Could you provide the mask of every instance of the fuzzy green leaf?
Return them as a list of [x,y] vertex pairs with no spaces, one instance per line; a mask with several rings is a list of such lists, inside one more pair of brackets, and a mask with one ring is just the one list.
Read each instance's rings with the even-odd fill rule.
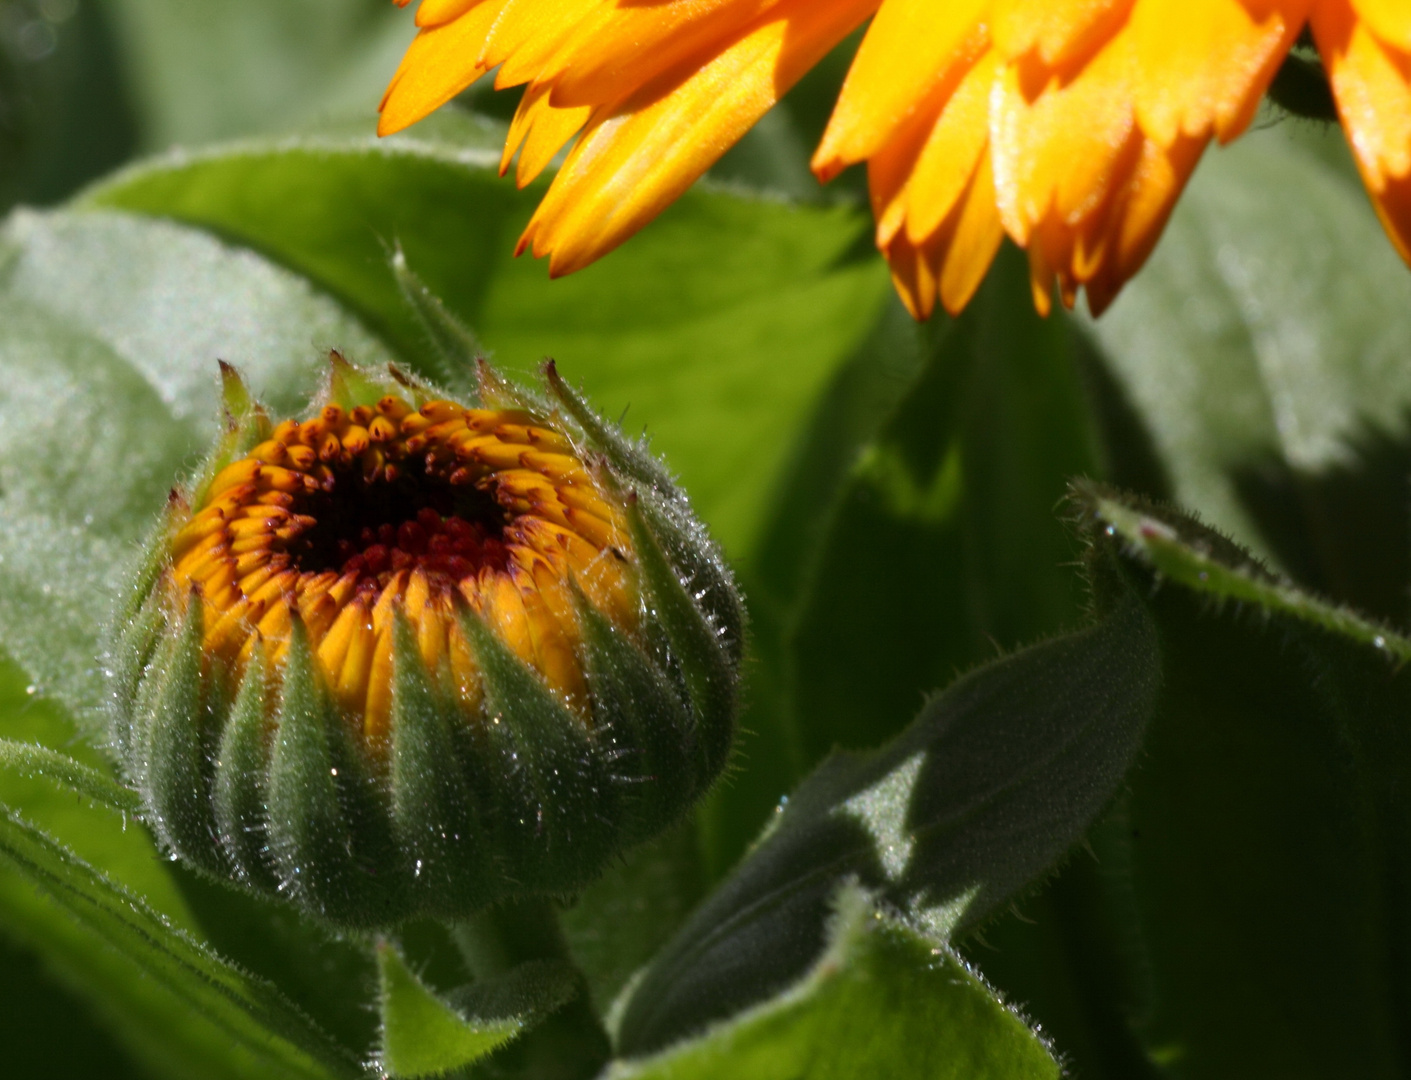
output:
[[898,1080],[966,1080],[981,1076],[1004,1080],[1036,1080],[1060,1077],[1060,1066],[1022,1018],[1010,1010],[949,949],[876,910],[866,892],[849,885],[835,896],[824,949],[804,975],[769,1000],[644,1058],[614,1061],[606,1073],[608,1080],[704,1080],[728,1076],[735,1080],[774,1080],[783,1076],[822,1080],[846,1080],[861,1076],[884,1076]]
[[380,978],[380,1007],[382,1022],[381,1064],[391,1077],[402,1078],[434,1076],[464,1067],[510,1041],[525,1027],[522,1019],[516,1016],[482,1019],[467,1017],[424,985],[408,967],[392,946],[383,942],[376,948]]
[[797,791],[741,866],[698,910],[648,969],[625,1003],[620,1026],[620,1045],[630,1054],[652,1053],[712,1022],[767,1001],[817,961],[832,898],[841,881],[856,879],[925,924],[938,942],[975,925],[1048,870],[1077,841],[1117,789],[1137,750],[1156,693],[1158,661],[1152,625],[1134,598],[1128,598],[1090,630],[1040,645],[971,673],[929,704],[909,729],[875,755],[834,757]]
[[[181,1069],[199,1068],[202,1075],[231,1077],[268,1075],[270,1069],[291,1077],[322,1078],[357,1075],[354,1060],[324,1036],[270,985],[237,970],[169,924],[145,903],[10,811],[0,816],[0,863],[8,872],[0,878],[0,891],[11,927],[23,931],[41,923],[49,955],[68,968],[81,964],[87,977],[107,987],[109,998],[103,1006],[142,1028],[125,1033],[176,1076]],[[184,1023],[175,1027],[160,1022],[175,996],[185,1012]],[[57,925],[47,904],[53,904],[67,921]],[[223,1053],[213,1056],[213,1038],[223,1044]]]
[[182,154],[143,163],[90,192],[83,204],[140,210],[208,227],[297,269],[360,316],[411,366],[432,377],[436,366],[418,363],[434,349],[418,313],[405,302],[387,254],[400,247],[410,268],[478,338],[502,370],[528,377],[547,355],[611,417],[630,407],[630,426],[644,423],[717,536],[730,549],[741,550],[754,539],[797,431],[834,370],[862,339],[883,307],[889,288],[883,266],[863,254],[868,222],[854,207],[798,207],[711,189],[690,191],[631,242],[581,273],[550,283],[543,263],[512,257],[514,242],[544,190],[541,182],[521,192],[497,174],[501,128],[452,113],[388,139],[326,135],[239,144],[197,155]]
[[1085,388],[1084,344],[1063,315],[1041,320],[1032,309],[1022,254],[1006,246],[985,285],[959,320],[937,319],[920,341],[908,315],[886,323],[838,376],[805,433],[761,538],[740,569],[761,662],[752,667],[741,748],[753,765],[710,808],[712,864],[721,869],[738,855],[780,797],[834,747],[871,748],[899,732],[914,715],[919,696],[996,653],[1075,625],[1081,618],[1081,583],[1068,567],[1077,549],[1052,511],[1073,476],[1096,468],[1096,448]]
[[0,227],[0,363],[5,373],[0,395],[0,646],[24,666],[42,692],[55,694],[92,727],[103,695],[97,635],[133,562],[135,545],[149,529],[169,486],[215,436],[219,395],[216,360],[221,357],[243,367],[256,390],[277,408],[296,409],[307,398],[322,344],[339,343],[371,362],[388,356],[360,326],[294,276],[189,229],[113,213],[49,214],[21,210]]
[[8,739],[0,739],[0,768],[20,776],[41,778],[77,794],[91,798],[113,810],[129,814],[139,813],[143,804],[138,793],[115,782],[105,773],[45,746]]
[[1194,1080],[1235,1075],[1396,1077],[1403,1073],[1403,1034],[1410,1020],[1401,991],[1411,922],[1404,892],[1411,827],[1404,787],[1411,759],[1406,717],[1411,714],[1411,640],[1356,613],[1310,595],[1259,564],[1251,554],[1173,510],[1103,489],[1084,488],[1076,496],[1094,539],[1099,588],[1127,588],[1112,577],[1133,581],[1160,633],[1165,682],[1140,763],[1129,776],[1130,789],[1110,821],[1091,838],[1104,871],[1095,898],[1112,912],[1106,944],[1132,974],[1124,1007],[1151,1059],[1177,1076]]

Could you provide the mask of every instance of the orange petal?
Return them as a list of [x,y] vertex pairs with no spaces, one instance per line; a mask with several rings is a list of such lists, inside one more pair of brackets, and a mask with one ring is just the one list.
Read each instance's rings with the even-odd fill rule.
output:
[[876,0],[786,0],[763,21],[699,68],[692,67],[676,85],[649,87],[615,109],[595,113],[520,240],[520,251],[531,242],[536,256],[551,254],[550,276],[558,276],[583,267],[626,240],[678,196],[756,122],[807,71],[864,18]]
[[995,46],[1006,59],[1014,59],[1033,53],[1049,70],[1075,62],[1095,51],[1119,28],[1131,9],[1134,0],[996,0],[991,16],[991,32]]
[[1200,159],[1209,140],[1184,138],[1167,148],[1145,138],[1137,165],[1119,193],[1105,226],[1107,234],[1100,264],[1085,283],[1089,308],[1095,317],[1106,309],[1126,281],[1138,271],[1153,249],[1179,197]]
[[918,118],[920,122],[905,125],[893,134],[892,138],[868,159],[867,166],[869,193],[876,225],[876,242],[879,248],[886,250],[895,234],[906,225],[909,211],[908,192],[916,162],[925,145],[933,119],[928,115]]
[[415,24],[421,28],[433,28],[449,22],[459,17],[484,0],[422,0],[415,17]]
[[918,246],[911,238],[911,229],[899,230],[883,249],[891,267],[894,284],[910,312],[918,319],[928,318],[938,297],[947,311],[955,315],[966,305],[980,285],[1004,236],[995,202],[990,155],[983,154],[957,205],[931,236]]
[[923,251],[940,262],[936,275],[940,302],[951,315],[957,314],[964,308],[980,285],[1003,239],[1004,233],[996,205],[991,154],[983,153],[959,205],[925,245]]
[[[988,0],[952,0],[938,5],[934,0],[885,0],[869,27],[850,68],[824,136],[812,160],[812,169],[825,182],[850,164],[867,159],[883,147],[946,77],[959,78],[952,70],[959,64],[962,70],[987,43],[982,22]],[[859,5],[859,21],[869,5]]]
[[893,284],[904,304],[914,319],[926,320],[932,312],[936,295],[936,284],[929,262],[923,259],[918,249],[908,238],[905,230],[899,230],[884,251],[889,267]]
[[401,130],[425,116],[463,90],[488,69],[474,60],[505,0],[486,0],[450,23],[421,31],[409,47],[380,104],[379,135],[388,135]]
[[1170,146],[1180,134],[1200,138],[1213,130],[1222,143],[1241,133],[1253,117],[1263,93],[1306,20],[1313,0],[1137,0],[1129,22],[1136,37],[1139,77],[1135,88],[1137,115],[1144,131],[1163,146]]
[[991,140],[999,211],[1007,231],[1020,245],[1027,245],[1031,231],[1051,214],[1071,226],[1097,210],[1112,188],[1136,132],[1131,102],[1135,50],[1129,30],[1120,31],[1072,81],[1062,85],[1054,79],[1030,101],[1018,65],[1009,65],[1002,71],[991,99]]
[[[908,189],[907,230],[915,243],[936,230],[963,194],[988,143],[989,135],[988,119],[990,95],[999,67],[999,58],[993,51],[985,55],[964,77],[937,120],[915,165]],[[990,184],[993,193],[992,173]]]
[[1315,37],[1329,75],[1339,112],[1364,180],[1374,196],[1383,191],[1391,178],[1404,178],[1411,170],[1411,56],[1387,47],[1358,20],[1347,0],[1321,0],[1313,18]]
[[1411,176],[1388,180],[1383,190],[1372,195],[1374,206],[1389,236],[1400,255],[1407,263],[1411,263]]
[[592,109],[587,106],[560,108],[550,104],[548,85],[531,85],[524,93],[514,117],[501,161],[501,175],[505,172],[515,152],[520,151],[515,181],[520,188],[526,186],[549,164],[565,143],[575,135],[589,119]]
[[[570,40],[537,77],[554,83],[553,100],[557,105],[597,105],[622,99],[664,72],[685,61],[715,54],[754,20],[778,4],[781,0],[692,0],[688,3],[603,3],[580,25]],[[818,0],[826,4],[838,0]]]
[[1358,15],[1376,35],[1390,46],[1411,53],[1411,6],[1404,0],[1354,0],[1353,5]]
[[603,6],[605,0],[508,0],[477,58],[486,69],[500,66],[495,85],[502,88],[521,84],[537,77],[560,48],[571,44],[580,23]]

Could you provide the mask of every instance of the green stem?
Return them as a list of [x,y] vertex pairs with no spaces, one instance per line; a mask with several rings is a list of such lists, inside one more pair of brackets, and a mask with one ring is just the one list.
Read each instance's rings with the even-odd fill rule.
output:
[[[492,1058],[483,1069],[486,1075],[542,1080],[587,1080],[599,1072],[610,1056],[610,1044],[598,1014],[593,1007],[585,978],[580,973],[575,997]],[[478,980],[494,979],[529,961],[546,960],[573,963],[553,902],[543,898],[505,904],[480,912],[452,928],[452,934],[473,976]]]

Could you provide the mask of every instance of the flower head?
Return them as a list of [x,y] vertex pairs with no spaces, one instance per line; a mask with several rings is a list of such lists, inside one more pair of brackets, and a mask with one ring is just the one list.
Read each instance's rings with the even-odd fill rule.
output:
[[191,489],[174,494],[115,644],[115,742],[164,842],[206,870],[286,894],[318,914],[347,925],[382,925],[413,913],[456,915],[514,893],[576,889],[611,853],[671,821],[719,773],[730,741],[741,616],[729,576],[657,464],[606,426],[550,371],[556,406],[522,395],[483,368],[481,402],[465,406],[407,380],[378,380],[335,356],[327,390],[306,419],[271,423],[227,368],[228,433]]
[[853,163],[867,162],[879,247],[888,258],[898,290],[916,316],[925,317],[938,301],[954,313],[972,296],[1005,233],[1028,251],[1036,305],[1046,312],[1054,285],[1070,307],[1081,286],[1100,312],[1147,257],[1208,142],[1232,140],[1248,126],[1265,91],[1300,35],[1311,30],[1363,178],[1394,244],[1411,262],[1411,18],[1395,0],[808,0],[673,0],[651,4],[598,0],[421,0],[416,38],[384,97],[381,132],[397,131],[439,106],[485,72],[498,68],[497,87],[528,84],[507,141],[502,170],[518,152],[517,181],[528,184],[572,137],[578,138],[519,243],[549,257],[551,275],[571,272],[598,258],[643,226],[710,166],[821,57],[873,14],[812,165],[824,181]]

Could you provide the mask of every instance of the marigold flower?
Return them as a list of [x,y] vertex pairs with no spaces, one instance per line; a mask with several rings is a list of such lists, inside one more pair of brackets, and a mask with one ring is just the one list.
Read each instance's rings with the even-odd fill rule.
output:
[[656,463],[601,422],[549,369],[553,404],[526,397],[483,369],[481,403],[467,407],[406,380],[377,380],[335,356],[327,390],[308,418],[272,424],[231,369],[224,370],[230,430],[190,491],[175,491],[114,646],[114,740],[165,844],[207,871],[288,895],[313,912],[348,926],[384,925],[411,914],[459,915],[508,895],[577,889],[614,851],[669,824],[719,772],[729,747],[742,615],[728,573]]
[[1305,28],[1311,28],[1366,187],[1396,247],[1411,262],[1411,9],[1397,0],[670,0],[647,4],[615,0],[422,0],[416,16],[420,30],[383,98],[380,133],[399,131],[498,66],[497,88],[528,84],[505,146],[502,172],[518,153],[517,181],[526,185],[571,138],[578,137],[519,243],[550,259],[551,276],[578,270],[626,240],[699,177],[815,63],[874,12],[812,166],[823,181],[854,163],[867,161],[878,245],[912,314],[927,317],[937,300],[952,313],[962,308],[978,286],[1005,232],[1028,251],[1035,304],[1047,312],[1054,284],[1069,307],[1082,286],[1095,313],[1105,308],[1150,252],[1209,140],[1230,141],[1247,127],[1281,63]]

